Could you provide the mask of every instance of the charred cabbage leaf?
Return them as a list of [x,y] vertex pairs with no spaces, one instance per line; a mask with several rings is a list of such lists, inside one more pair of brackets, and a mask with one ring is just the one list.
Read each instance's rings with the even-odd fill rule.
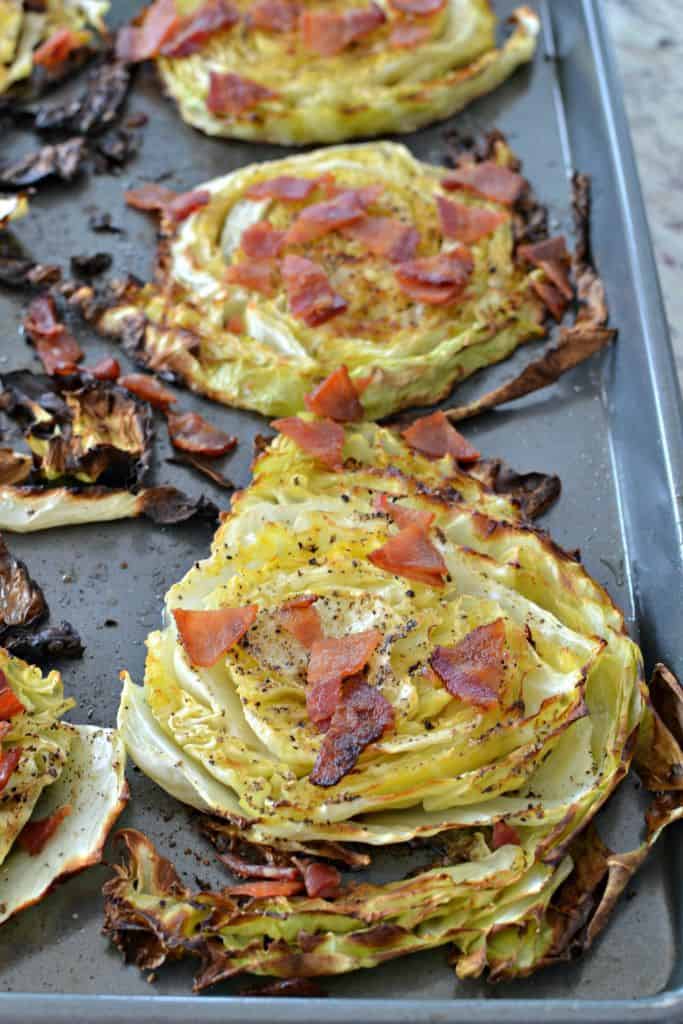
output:
[[22,3],[17,0],[0,0],[0,96],[14,86],[31,78],[37,89],[59,80],[79,63],[84,54],[92,50],[96,37],[95,33],[105,32],[104,16],[110,5],[104,0],[47,0],[43,3]]
[[[55,670],[44,676],[38,670],[0,648],[0,913],[0,922],[43,898],[56,882],[99,861],[108,832],[126,803],[128,793],[124,776],[125,752],[116,731],[60,722],[62,716],[75,702],[64,698],[61,677]],[[50,820],[59,822],[55,832],[44,826]]]
[[[160,242],[157,283],[122,285],[106,309],[93,311],[100,331],[117,338],[141,365],[184,380],[194,389],[220,401],[271,415],[290,415],[303,408],[304,396],[342,363],[347,366],[366,418],[380,418],[405,407],[432,403],[445,396],[456,382],[509,356],[520,344],[544,336],[548,301],[560,317],[573,292],[566,259],[538,265],[518,258],[516,235],[526,216],[526,184],[514,155],[499,137],[485,160],[470,159],[451,171],[416,161],[403,146],[387,142],[338,147],[242,168],[182,197],[153,186],[128,196],[140,208],[162,211],[162,229],[169,235]],[[549,242],[564,250],[563,240]]]
[[[519,7],[511,16],[513,31],[499,50],[496,46],[496,19],[487,0],[444,0],[440,2],[356,3],[342,7],[314,3],[298,19],[298,8],[285,4],[267,6],[250,1],[221,6],[233,15],[222,19],[215,31],[201,29],[207,22],[203,0],[185,0],[177,5],[178,18],[168,20],[169,5],[160,0],[151,5],[141,28],[124,30],[119,37],[119,56],[134,60],[155,56],[164,87],[177,103],[183,120],[209,134],[293,145],[338,142],[347,139],[408,131],[451,116],[475,99],[498,88],[518,67],[532,60],[541,23],[530,7]],[[160,23],[167,28],[161,39],[155,29]]]
[[125,389],[82,372],[52,377],[18,370],[2,376],[3,391],[0,403],[4,412],[20,426],[32,456],[8,448],[0,449],[0,529],[16,532],[29,532],[55,527],[144,516],[159,524],[178,524],[194,517],[215,521],[219,510],[204,497],[192,498],[168,485],[142,487],[150,464],[152,437],[151,410]]
[[49,610],[42,590],[31,577],[25,564],[13,557],[0,536],[0,645],[13,654],[29,659],[34,662],[53,657],[61,656],[77,657],[82,654],[83,645],[78,634],[69,623],[63,622],[58,625],[48,624]]

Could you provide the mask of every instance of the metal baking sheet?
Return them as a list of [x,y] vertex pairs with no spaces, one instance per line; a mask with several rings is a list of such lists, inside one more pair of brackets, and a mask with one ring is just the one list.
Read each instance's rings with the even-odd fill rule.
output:
[[[597,0],[535,0],[543,15],[542,41],[534,65],[455,120],[466,131],[499,127],[507,133],[559,229],[569,228],[568,175],[574,166],[593,175],[594,185],[593,240],[620,339],[613,351],[570,373],[551,389],[467,425],[468,432],[485,453],[505,456],[519,468],[559,471],[564,487],[562,499],[544,522],[562,544],[582,549],[584,563],[624,607],[629,625],[643,646],[648,668],[659,658],[683,675],[683,424],[675,371],[619,85]],[[101,885],[110,872],[104,867],[88,871],[0,930],[0,1021],[38,1021],[253,1022],[320,1020],[331,1022],[525,1022],[541,1014],[544,1021],[671,1021],[683,1019],[682,923],[680,905],[683,830],[667,834],[630,889],[603,937],[582,961],[542,972],[531,980],[497,986],[455,980],[442,949],[324,982],[331,997],[323,1001],[240,999],[239,980],[202,997],[190,997],[191,964],[166,968],[152,987],[101,936]],[[200,526],[163,529],[135,521],[7,538],[45,589],[55,616],[70,619],[88,643],[84,659],[63,666],[67,691],[79,700],[78,717],[103,724],[113,723],[119,696],[118,670],[125,665],[138,680],[142,677],[145,635],[158,623],[163,593],[209,547],[210,531]],[[150,274],[155,241],[153,223],[123,206],[123,189],[171,172],[165,183],[182,190],[249,162],[281,156],[279,148],[206,139],[181,123],[173,107],[161,97],[151,69],[140,71],[127,110],[149,114],[140,155],[117,177],[91,174],[74,187],[44,189],[14,233],[36,258],[66,264],[69,254],[106,249],[114,254],[114,273]],[[121,822],[147,831],[166,853],[176,859],[188,879],[221,880],[188,812],[131,768],[132,801]],[[247,483],[252,436],[265,425],[257,415],[225,409],[186,394],[182,401],[242,438],[229,468],[238,486]],[[615,847],[633,841],[642,818],[638,786],[632,778],[622,786],[602,827]],[[20,337],[21,297],[0,293],[0,368],[27,365],[31,354]],[[202,489],[225,507],[227,496],[164,461],[169,454],[160,430],[155,476],[197,493]],[[533,351],[527,345],[516,358],[462,385],[458,397],[466,399],[509,376]],[[443,124],[403,138],[416,155],[437,162],[444,157]],[[106,210],[125,235],[95,235],[88,229],[88,215]],[[79,327],[89,359],[107,349],[101,340]],[[114,17],[124,21],[139,4],[114,0]],[[502,0],[494,5],[503,17],[514,5]],[[27,150],[35,140],[23,137],[16,145]]]

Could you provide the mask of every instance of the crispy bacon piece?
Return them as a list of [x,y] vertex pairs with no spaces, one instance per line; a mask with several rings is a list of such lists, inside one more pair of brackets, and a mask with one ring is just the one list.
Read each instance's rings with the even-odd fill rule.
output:
[[273,259],[279,256],[284,244],[285,232],[276,229],[268,221],[260,221],[244,230],[241,236],[241,248],[250,259]]
[[571,264],[571,259],[563,236],[557,236],[539,242],[520,246],[517,252],[519,258],[526,261],[543,270],[546,276],[555,288],[565,300],[570,301],[574,297],[574,292],[569,275]]
[[459,202],[448,200],[441,196],[436,197],[442,233],[446,237],[455,239],[467,245],[473,244],[490,234],[501,224],[508,220],[507,214],[501,211],[494,211],[481,207],[468,206]]
[[251,260],[237,263],[227,268],[225,275],[225,279],[228,283],[235,284],[260,293],[267,297],[272,296],[275,290],[273,275],[273,263],[269,260]]
[[193,13],[184,17],[172,34],[160,47],[159,53],[164,56],[176,58],[188,56],[198,51],[213,34],[225,31],[237,23],[240,19],[239,11],[226,0],[210,0]]
[[304,890],[304,884],[302,879],[290,881],[286,880],[256,881],[241,883],[225,890],[226,894],[232,896],[249,896],[253,898],[267,898],[281,896],[289,896],[297,894]]
[[22,751],[22,747],[15,747],[0,754],[0,794],[4,791],[21,758]]
[[299,5],[293,0],[261,0],[251,8],[248,15],[250,23],[253,27],[262,31],[281,33],[292,31],[297,27],[300,11]]
[[419,242],[419,233],[415,228],[404,224],[395,218],[366,216],[341,229],[344,236],[358,241],[372,254],[385,257],[391,262],[403,263],[414,258]]
[[344,428],[330,420],[325,420],[317,422],[308,422],[297,417],[288,417],[273,421],[271,426],[295,442],[297,446],[309,455],[317,459],[330,469],[336,470],[342,468],[343,462]]
[[223,608],[216,610],[188,610],[179,608],[173,609],[173,615],[185,650],[192,664],[201,667],[210,667],[237,642],[242,638],[255,621],[258,611],[258,605],[250,605],[242,607]]
[[503,821],[496,821],[493,826],[492,835],[492,847],[494,851],[505,845],[520,845],[520,838],[516,829]]
[[314,605],[318,595],[304,595],[291,599],[284,603],[279,610],[279,620],[283,628],[292,635],[305,647],[310,651],[315,643],[323,640],[323,631],[319,615]]
[[328,637],[315,642],[312,646],[307,675],[308,686],[306,696],[307,712],[310,720],[319,725],[329,721],[335,711],[340,699],[343,680],[361,672],[382,639],[382,635],[378,630],[373,629],[350,634],[340,638]]
[[505,621],[501,618],[490,623],[477,627],[469,633],[454,647],[437,646],[430,659],[430,665],[452,696],[477,707],[490,708],[499,703],[499,694],[504,678],[505,652]]
[[192,412],[181,413],[167,412],[167,421],[169,436],[174,447],[180,450],[199,454],[211,457],[217,457],[225,454],[233,449],[237,443],[237,439],[213,426],[199,414]]
[[434,513],[399,504],[391,499],[389,494],[382,492],[375,496],[373,507],[377,510],[389,516],[400,529],[413,525],[418,526],[424,533],[428,531],[434,520]]
[[233,115],[238,116],[267,100],[277,97],[277,93],[254,81],[234,73],[211,71],[210,76],[207,106],[210,112],[217,115]]
[[116,359],[110,356],[105,356],[92,367],[86,368],[86,372],[97,379],[103,381],[116,381],[120,374],[120,364]]
[[352,422],[363,418],[363,408],[346,366],[342,365],[334,371],[311,392],[304,396],[305,404],[310,411],[321,417],[327,417],[338,422]]
[[300,244],[317,239],[333,231],[338,230],[364,217],[367,207],[376,201],[383,190],[382,185],[372,185],[361,188],[341,190],[333,199],[306,207],[298,216],[289,228],[286,238],[287,244]]
[[480,454],[453,426],[441,410],[427,416],[419,418],[401,432],[410,448],[429,458],[438,459],[450,454],[454,459],[464,464],[471,464],[479,460]]
[[411,15],[422,16],[430,16],[442,10],[446,4],[446,0],[389,0],[391,6],[397,11]]
[[154,183],[146,183],[138,188],[126,191],[124,197],[126,204],[138,210],[146,212],[158,212],[178,222],[182,221],[208,203],[210,199],[210,193],[206,190],[196,190],[184,193],[178,193],[162,185]]
[[76,365],[83,357],[83,353],[77,342],[58,319],[53,298],[48,294],[42,294],[32,300],[25,315],[23,323],[26,334],[35,347],[38,355],[48,375],[72,372],[76,369]]
[[234,314],[229,317],[226,326],[228,331],[238,334],[244,333],[246,327],[244,319],[240,314]]
[[33,52],[33,62],[48,69],[54,69],[65,63],[72,54],[84,45],[88,38],[87,34],[79,32],[66,28],[62,28],[57,30]]
[[135,373],[121,377],[119,381],[120,385],[140,399],[147,402],[155,408],[165,411],[179,399],[168,389],[163,386],[156,378],[148,375]]
[[551,282],[542,280],[531,280],[531,287],[538,296],[541,301],[557,322],[562,320],[566,311],[568,303],[566,299],[558,289]]
[[300,16],[299,25],[303,44],[306,49],[323,57],[330,57],[339,54],[352,43],[374,31],[386,22],[385,12],[375,3],[371,3],[368,7],[342,11],[331,11],[320,9],[306,11]]
[[72,813],[72,806],[67,803],[45,818],[28,822],[24,827],[17,838],[19,845],[31,856],[36,856],[40,854],[66,817]]
[[225,851],[216,855],[219,860],[227,866],[232,873],[240,877],[265,879],[270,880],[291,881],[297,880],[301,877],[298,868],[282,866],[272,864],[250,863],[231,851]]
[[430,257],[396,264],[395,276],[402,291],[415,301],[432,305],[443,305],[452,303],[462,295],[470,278],[474,264],[469,250],[463,247]]
[[245,197],[252,199],[274,198],[281,201],[298,202],[304,200],[310,196],[320,184],[320,178],[303,178],[287,175],[283,175],[256,183],[245,190]]
[[119,60],[133,63],[143,61],[156,56],[165,42],[180,25],[182,20],[175,7],[175,0],[156,0],[146,9],[142,23],[138,26],[126,26],[119,30],[116,41],[116,55]]
[[443,187],[450,190],[465,190],[488,199],[500,202],[506,205],[512,205],[519,199],[527,184],[525,179],[519,174],[506,167],[499,165],[493,161],[484,161],[479,163],[471,162],[464,163],[448,174],[442,182]]
[[348,681],[343,688],[342,698],[335,711],[329,728],[323,740],[313,769],[309,776],[309,781],[317,786],[327,787],[335,785],[353,768],[363,750],[370,744],[378,740],[394,723],[394,709],[380,691],[370,685],[362,678],[355,678]]
[[24,706],[9,685],[7,678],[4,672],[0,669],[0,721],[8,721],[15,715],[25,710]]
[[431,33],[431,29],[424,25],[416,24],[409,22],[397,24],[393,29],[389,37],[389,47],[397,49],[408,49],[416,47],[430,38]]
[[292,314],[310,327],[317,327],[347,310],[347,302],[334,291],[324,270],[315,262],[289,253],[282,263],[282,274],[287,292],[289,304]]
[[380,548],[369,554],[369,560],[378,567],[388,572],[434,586],[442,586],[448,571],[441,554],[429,539],[421,526],[414,523],[403,528]]
[[305,865],[303,875],[307,896],[311,898],[334,899],[341,893],[341,874],[333,865],[313,861]]

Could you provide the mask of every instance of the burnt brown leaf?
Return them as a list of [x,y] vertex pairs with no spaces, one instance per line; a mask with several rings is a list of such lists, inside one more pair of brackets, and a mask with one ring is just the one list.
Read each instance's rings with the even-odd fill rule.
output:
[[104,62],[89,75],[84,87],[77,97],[62,104],[36,107],[31,112],[34,118],[33,125],[38,132],[67,131],[83,135],[97,134],[114,123],[119,114],[130,88],[132,70],[128,64],[112,59]]
[[641,725],[635,761],[638,772],[645,786],[651,791],[683,791],[683,690],[673,673],[661,662],[655,666],[649,685],[650,705]]
[[39,184],[49,179],[54,178],[67,182],[72,181],[81,170],[87,157],[87,150],[85,139],[79,136],[54,145],[47,145],[10,164],[0,168],[0,186],[11,188],[20,188]]
[[168,463],[176,465],[184,465],[195,470],[210,479],[214,484],[227,490],[234,490],[235,486],[231,479],[226,476],[219,468],[214,465],[214,461],[202,455],[190,452],[178,451],[176,455],[166,460]]
[[91,255],[75,255],[71,257],[70,264],[72,272],[78,276],[86,279],[90,279],[104,272],[110,268],[112,264],[112,257],[109,253],[103,252],[98,252]]
[[215,504],[202,495],[197,498],[191,498],[174,487],[166,485],[161,485],[142,492],[144,499],[141,511],[143,515],[159,525],[173,525],[193,519],[214,523],[218,520],[219,510]]
[[496,493],[506,495],[518,502],[526,519],[533,519],[539,517],[558,500],[561,493],[561,482],[559,476],[537,472],[519,473],[501,459],[480,459],[478,462],[468,467],[468,474],[479,480]]
[[289,978],[271,982],[258,987],[247,987],[240,990],[239,995],[250,997],[274,997],[319,998],[326,997],[327,993],[316,982],[309,978]]

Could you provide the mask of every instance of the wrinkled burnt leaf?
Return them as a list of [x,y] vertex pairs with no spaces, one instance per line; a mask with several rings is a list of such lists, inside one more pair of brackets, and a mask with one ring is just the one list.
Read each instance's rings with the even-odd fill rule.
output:
[[268,983],[259,987],[247,987],[239,990],[239,995],[249,997],[290,997],[299,998],[303,997],[314,998],[326,998],[328,994],[312,978],[294,978],[282,979]]
[[538,472],[518,473],[502,459],[482,459],[468,469],[468,473],[479,480],[496,493],[504,495],[518,501],[525,518],[532,519],[539,517],[558,500],[561,493],[561,482],[559,476]]
[[0,285],[14,289],[20,289],[41,288],[58,283],[61,279],[61,268],[55,265],[36,263],[29,259],[18,258],[0,254]]
[[0,168],[0,187],[17,188],[39,184],[51,178],[55,178],[68,182],[72,181],[81,170],[87,156],[87,150],[85,139],[81,137],[74,137],[64,142],[53,145],[47,145],[13,163]]
[[99,252],[91,255],[75,255],[71,257],[70,262],[71,269],[74,274],[88,280],[110,269],[113,261],[111,254],[104,252]]
[[182,523],[192,519],[214,523],[218,520],[219,510],[214,503],[202,495],[197,498],[192,498],[172,486],[163,485],[147,489],[141,495],[144,501],[140,513],[158,525],[172,525]]
[[90,74],[84,88],[77,97],[61,105],[46,106],[33,110],[35,129],[40,132],[47,131],[72,131],[82,135],[93,135],[102,131],[114,123],[125,101],[131,82],[131,67],[119,61],[109,60],[102,64]]
[[32,662],[41,662],[61,657],[78,658],[84,653],[84,645],[77,631],[67,622],[62,622],[57,625],[48,625],[32,630],[16,630],[3,640],[3,644],[11,654]]
[[110,213],[100,212],[95,212],[89,218],[88,225],[93,232],[98,233],[125,234],[124,229],[117,226],[112,222],[112,218]]
[[183,452],[179,451],[176,455],[166,460],[168,463],[175,465],[183,465],[191,468],[202,474],[208,478],[215,484],[220,487],[229,490],[235,490],[235,484],[215,466],[212,461],[201,455],[189,452]]
[[100,173],[116,173],[138,154],[140,146],[140,139],[138,135],[124,129],[112,129],[103,136],[95,145],[95,156],[96,170]]

